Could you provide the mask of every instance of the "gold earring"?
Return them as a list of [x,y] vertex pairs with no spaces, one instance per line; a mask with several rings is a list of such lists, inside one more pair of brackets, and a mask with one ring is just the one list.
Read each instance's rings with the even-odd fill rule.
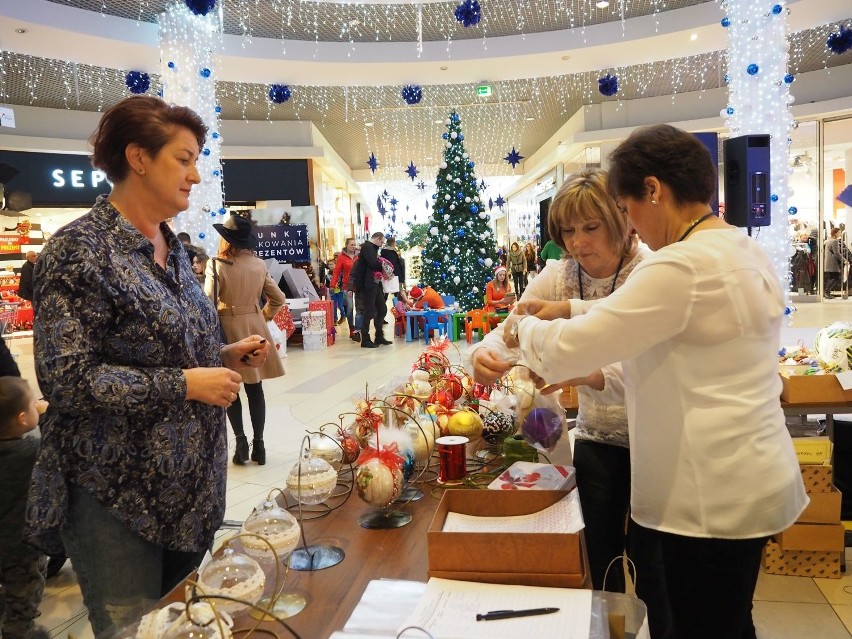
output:
[[651,199],[651,204],[653,205],[657,205],[657,201],[655,199]]

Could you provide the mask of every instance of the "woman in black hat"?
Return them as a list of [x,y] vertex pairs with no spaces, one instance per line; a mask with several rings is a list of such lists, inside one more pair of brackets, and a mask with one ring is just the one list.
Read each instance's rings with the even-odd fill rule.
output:
[[[208,263],[205,291],[217,306],[220,321],[227,343],[234,343],[249,335],[256,334],[264,336],[269,344],[273,343],[267,327],[267,321],[271,320],[286,301],[284,295],[269,275],[264,262],[253,253],[258,238],[252,233],[250,220],[233,213],[224,224],[213,224],[221,237],[217,259]],[[265,401],[261,380],[285,375],[281,360],[273,354],[262,367],[249,369],[243,373],[243,386],[247,396],[253,432],[253,443],[250,458],[262,466],[266,460],[263,433],[265,421]],[[242,405],[238,395],[226,411],[236,438],[236,445],[233,462],[241,465],[249,460],[249,447],[243,424]],[[261,308],[259,301],[263,292],[266,296],[266,304]]]

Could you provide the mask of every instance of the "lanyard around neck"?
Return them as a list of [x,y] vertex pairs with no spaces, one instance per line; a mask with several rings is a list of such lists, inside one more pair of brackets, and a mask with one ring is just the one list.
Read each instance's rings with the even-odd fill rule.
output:
[[[579,287],[579,296],[582,301],[584,298],[584,293],[582,275],[583,271],[578,261],[577,263],[577,275]],[[623,254],[618,264],[617,268],[613,277],[611,289],[608,295],[611,295],[615,289],[618,276],[623,265],[624,257]]]

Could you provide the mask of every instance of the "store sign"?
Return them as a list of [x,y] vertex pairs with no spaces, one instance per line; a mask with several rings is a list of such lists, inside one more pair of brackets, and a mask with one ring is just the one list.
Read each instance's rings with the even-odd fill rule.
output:
[[278,225],[256,226],[253,231],[259,242],[255,253],[262,259],[275,259],[281,263],[304,262],[310,261],[309,238],[307,225],[303,224],[295,225]]
[[555,176],[551,176],[543,180],[536,183],[533,190],[535,195],[537,196],[541,194],[554,188],[555,186]]
[[100,184],[111,185],[103,171],[95,169],[87,171],[79,170],[80,169],[67,171],[63,169],[53,169],[51,173],[53,187],[61,189],[64,188],[85,188],[90,185],[93,188],[98,188]]

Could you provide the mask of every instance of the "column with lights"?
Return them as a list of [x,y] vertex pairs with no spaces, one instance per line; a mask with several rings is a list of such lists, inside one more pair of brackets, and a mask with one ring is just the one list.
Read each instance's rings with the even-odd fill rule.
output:
[[427,244],[422,253],[423,261],[421,282],[432,287],[442,294],[454,296],[462,310],[466,311],[483,306],[486,282],[493,278],[496,253],[496,245],[485,208],[480,198],[477,178],[474,171],[475,164],[466,151],[459,117],[454,111],[445,122],[447,130],[442,136],[444,140],[444,159],[437,174],[432,216],[428,219],[429,233]]
[[224,217],[222,172],[220,151],[221,143],[219,112],[215,92],[214,53],[220,50],[222,42],[220,25],[217,17],[209,13],[204,15],[192,12],[183,3],[173,3],[165,12],[159,15],[160,60],[163,89],[163,99],[170,103],[186,106],[197,112],[208,128],[207,139],[197,163],[202,182],[193,187],[188,210],[179,214],[174,221],[175,231],[185,231],[190,235],[192,244],[205,247],[209,255],[215,255],[219,237],[212,225]]
[[790,259],[791,244],[788,235],[789,216],[797,211],[789,202],[788,146],[791,142],[790,133],[795,123],[790,109],[793,99],[788,87],[794,80],[794,76],[788,73],[787,9],[783,3],[771,0],[726,0],[721,4],[727,15],[720,22],[726,28],[728,38],[727,61],[728,105],[722,112],[732,137],[754,134],[770,134],[770,194],[771,226],[761,227],[756,239],[769,255],[785,291],[787,313],[792,312],[789,293],[791,280]]

